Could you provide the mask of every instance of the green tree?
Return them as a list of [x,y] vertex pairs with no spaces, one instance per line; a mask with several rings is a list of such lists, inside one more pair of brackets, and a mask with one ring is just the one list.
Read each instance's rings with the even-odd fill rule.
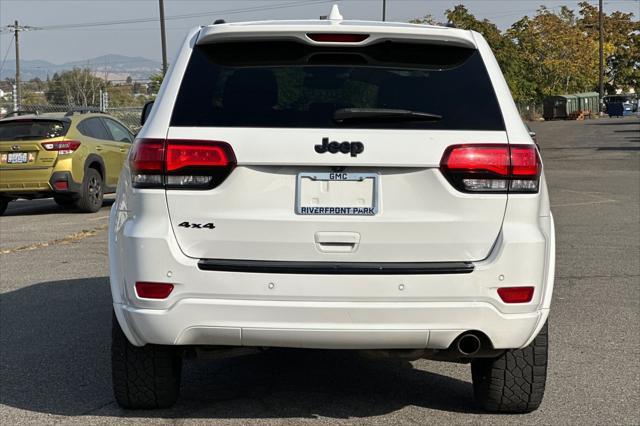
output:
[[152,95],[156,95],[158,92],[163,81],[164,77],[163,72],[158,72],[160,73],[152,74],[149,78],[150,81],[148,89],[148,94]]
[[423,17],[410,20],[409,22],[415,24],[434,25],[438,24],[437,20],[430,14],[428,14]]
[[518,101],[528,101],[535,97],[535,84],[526,71],[526,66],[519,56],[517,51],[517,47],[511,39],[500,31],[497,26],[486,19],[482,20],[477,19],[464,5],[458,5],[451,9],[447,9],[445,14],[448,21],[458,28],[476,31],[482,35],[486,39],[494,54],[504,74],[514,98]]
[[[598,72],[598,9],[584,0],[580,5],[577,13],[563,5],[557,13],[542,6],[533,17],[525,16],[516,22],[506,31],[502,32],[488,19],[479,20],[462,4],[445,11],[446,19],[459,28],[476,31],[482,34],[490,45],[503,72],[516,101],[540,100],[547,95],[597,90]],[[607,91],[612,92],[616,89],[627,91],[640,85],[640,24],[631,13],[614,12],[604,17],[606,73],[605,84]],[[416,23],[432,23],[436,20],[428,14],[426,17],[410,21]]]
[[109,107],[124,107],[141,106],[147,101],[146,97],[134,95],[133,85],[113,85],[109,84],[106,88],[108,95],[109,103]]
[[99,104],[100,91],[106,87],[106,82],[102,79],[94,75],[90,69],[73,68],[75,69],[58,74],[57,72],[50,81],[47,89],[45,93],[46,98],[49,102],[54,104],[84,106],[95,106]]
[[[603,22],[605,49],[606,54],[605,61],[605,90],[609,93],[615,93],[616,88],[627,92],[631,88],[636,89],[640,86],[640,21],[634,19],[634,14],[616,11],[610,14],[603,14]],[[592,39],[597,42],[599,38],[598,27],[598,8],[583,0],[579,5],[579,17],[576,21],[576,25]]]
[[541,7],[534,18],[524,17],[515,23],[507,30],[506,34],[516,46],[516,57],[521,61],[534,84],[533,90],[535,98],[540,99],[548,95],[564,93],[573,93],[593,90],[598,74],[598,44],[575,24],[575,17],[572,11],[563,6],[559,13],[553,13],[549,8]]

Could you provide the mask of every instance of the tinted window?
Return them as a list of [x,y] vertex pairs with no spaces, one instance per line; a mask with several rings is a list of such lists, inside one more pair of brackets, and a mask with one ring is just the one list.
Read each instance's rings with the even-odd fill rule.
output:
[[[335,127],[504,130],[504,126],[498,103],[482,59],[476,50],[458,47],[388,42],[359,48],[309,46],[293,42],[237,42],[196,46],[183,79],[171,121],[172,126],[300,127],[331,128]],[[344,108],[402,109],[442,115],[439,121],[336,122],[333,117],[335,111]]]
[[49,120],[33,120],[25,119],[23,120],[13,120],[0,122],[0,140],[19,140],[46,139],[64,136],[68,129],[68,122]]
[[125,127],[114,121],[109,119],[103,119],[104,124],[106,125],[112,137],[110,139],[121,142],[125,142],[132,143],[133,139],[131,134]]
[[110,140],[111,138],[105,127],[101,122],[100,118],[88,118],[79,123],[77,127],[80,132],[84,135],[90,137],[103,140]]

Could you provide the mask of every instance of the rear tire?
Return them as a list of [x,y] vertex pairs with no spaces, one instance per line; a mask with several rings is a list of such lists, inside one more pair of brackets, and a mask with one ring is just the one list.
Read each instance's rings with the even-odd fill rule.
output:
[[112,346],[111,350],[112,364],[112,376],[114,395],[117,402],[122,408],[131,409],[146,409],[167,408],[173,406],[178,399],[181,376],[182,358],[174,347],[148,344],[142,347],[137,347],[131,344],[123,332],[114,313],[112,320]]
[[539,334],[530,345],[522,349],[516,349],[508,350],[498,358],[488,359],[480,358],[473,360],[471,364],[474,394],[475,398],[486,411],[508,413],[527,413],[535,410],[540,406],[544,394],[547,371],[548,357],[548,328],[546,322]]
[[80,211],[90,213],[97,212],[102,206],[104,193],[103,192],[103,181],[99,172],[95,169],[89,168],[86,171],[82,185],[82,195],[76,202],[76,206]]
[[10,200],[9,198],[3,197],[0,196],[0,216],[2,216],[5,212],[8,206],[8,204]]

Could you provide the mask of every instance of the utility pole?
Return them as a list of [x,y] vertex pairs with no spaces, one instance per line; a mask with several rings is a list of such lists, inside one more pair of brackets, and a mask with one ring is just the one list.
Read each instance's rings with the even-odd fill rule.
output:
[[382,13],[382,20],[383,22],[386,21],[386,0],[383,0]]
[[19,36],[20,28],[17,20],[15,20],[14,25],[14,31],[15,53],[15,61],[16,65],[15,72],[16,96],[17,105],[19,110],[21,104],[21,99],[20,76],[20,69],[19,46]]
[[603,0],[599,0],[599,15],[598,19],[599,35],[599,101],[600,113],[602,110],[604,94],[604,61],[603,46],[604,42],[603,19]]
[[19,109],[21,105],[21,87],[20,80],[21,82],[20,69],[19,42],[19,33],[22,31],[36,30],[40,28],[28,26],[20,26],[17,20],[15,20],[13,25],[7,25],[5,30],[14,31],[15,53],[15,60],[16,64],[15,75],[15,88],[14,105],[16,106],[15,110]]
[[160,22],[161,33],[162,55],[162,65],[163,75],[166,74],[168,66],[167,65],[166,41],[165,25],[164,4],[164,0],[159,0]]

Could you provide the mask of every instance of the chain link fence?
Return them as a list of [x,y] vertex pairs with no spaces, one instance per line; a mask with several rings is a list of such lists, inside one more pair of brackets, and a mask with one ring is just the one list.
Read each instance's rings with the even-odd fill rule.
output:
[[140,122],[142,107],[115,107],[113,108],[106,108],[105,113],[106,113],[116,118],[126,125],[135,135],[139,131],[141,127]]
[[[84,109],[89,109],[103,112],[116,118],[128,127],[134,134],[138,132],[140,128],[140,116],[143,108],[139,106],[129,107],[109,107],[102,109],[98,105],[94,106],[63,105],[57,104],[23,104],[19,110],[22,113],[44,114],[49,113],[65,113],[73,110]],[[0,117],[9,114],[14,111],[12,103],[2,103],[0,108],[3,112]]]
[[154,98],[155,94],[148,82],[130,80],[117,82],[113,81],[106,82],[97,77],[85,76],[94,85],[87,85],[83,79],[74,80],[63,85],[55,79],[44,81],[38,80],[22,81],[20,87],[20,103],[16,99],[18,91],[16,86],[8,81],[0,81],[0,118],[4,117],[17,109],[24,113],[65,113],[72,110],[89,109],[106,113],[121,121],[135,133],[140,129],[140,115],[145,102]]
[[523,120],[530,121],[537,121],[542,119],[543,113],[543,106],[541,102],[516,102],[516,105],[521,116]]

